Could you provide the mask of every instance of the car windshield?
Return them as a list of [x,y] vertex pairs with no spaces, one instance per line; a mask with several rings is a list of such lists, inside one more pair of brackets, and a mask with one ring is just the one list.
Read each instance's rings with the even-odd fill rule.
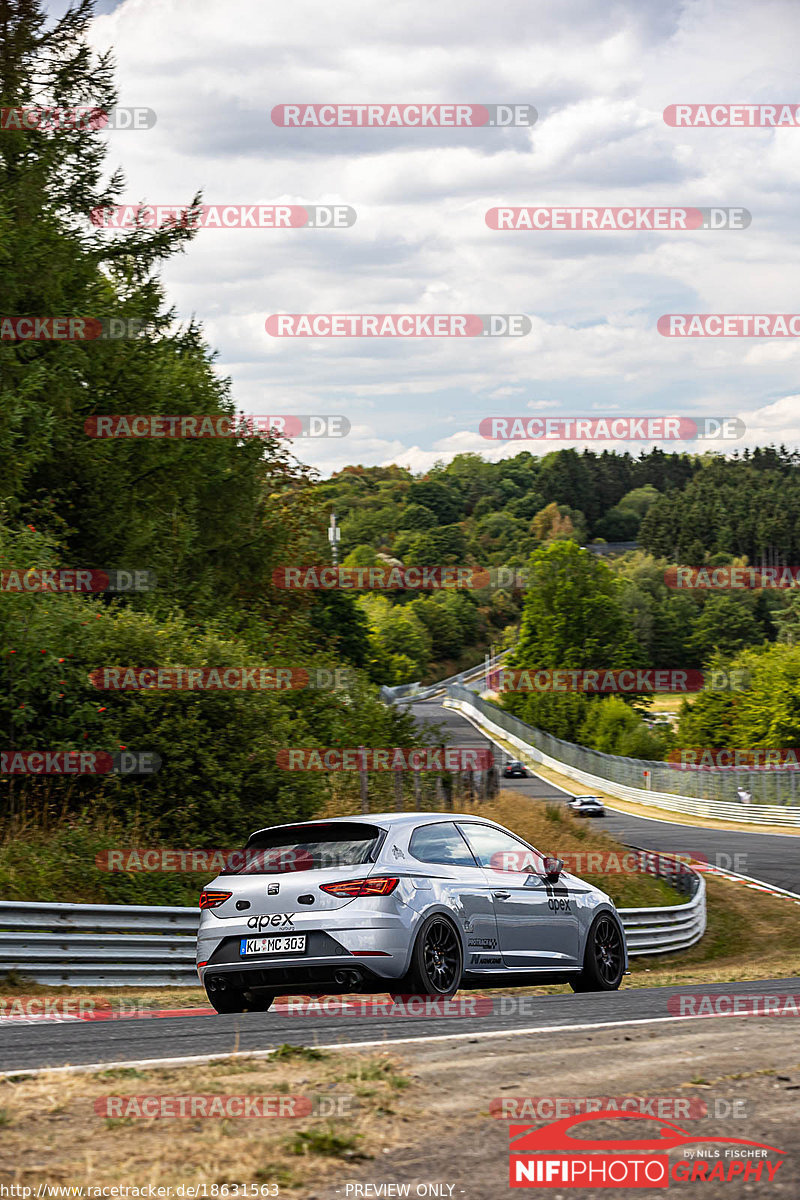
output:
[[340,823],[296,825],[262,831],[252,836],[243,850],[232,852],[221,874],[270,874],[314,870],[341,866],[354,867],[371,861],[384,833],[379,828],[366,823],[344,822]]

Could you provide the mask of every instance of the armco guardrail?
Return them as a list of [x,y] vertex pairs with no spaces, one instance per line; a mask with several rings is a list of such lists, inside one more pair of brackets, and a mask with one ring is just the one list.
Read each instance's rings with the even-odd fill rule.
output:
[[[532,763],[539,763],[587,787],[645,806],[703,817],[757,824],[800,827],[800,805],[782,804],[728,802],[710,797],[707,792],[723,788],[734,790],[741,774],[760,778],[752,785],[753,791],[776,790],[781,781],[777,772],[677,771],[663,762],[621,758],[563,741],[531,726],[462,686],[450,685],[447,690],[447,703],[476,720],[490,735],[505,740]],[[633,785],[632,780],[641,780],[644,769],[651,772],[651,789]],[[796,771],[789,771],[781,778],[786,787],[786,776],[791,776],[790,785],[794,793]]]
[[[13,969],[22,977],[39,984],[79,986],[198,986],[195,964],[195,937],[200,915],[198,910],[178,907],[111,906],[22,902],[0,902],[0,978]],[[671,858],[639,850],[644,871],[691,890],[690,902],[671,907],[620,910],[631,956],[662,953],[685,948],[699,940],[705,929],[705,884],[702,878]]]
[[195,966],[195,943],[200,910],[180,907],[89,905],[24,902],[0,902],[0,977],[12,969],[25,978],[41,984],[83,986],[198,986]]
[[677,859],[653,852],[635,849],[642,872],[665,880],[680,891],[685,891],[690,897],[687,903],[669,906],[619,910],[625,930],[629,956],[636,957],[686,949],[698,942],[705,933],[707,916],[706,909],[706,890],[704,877]]
[[453,676],[441,680],[422,689],[419,682],[409,684],[392,686],[381,686],[380,695],[384,703],[391,704],[402,702],[414,702],[428,699],[446,690],[452,684],[464,684],[485,679],[488,670],[490,672],[500,666],[509,651],[504,651],[490,659],[488,664],[484,661]]

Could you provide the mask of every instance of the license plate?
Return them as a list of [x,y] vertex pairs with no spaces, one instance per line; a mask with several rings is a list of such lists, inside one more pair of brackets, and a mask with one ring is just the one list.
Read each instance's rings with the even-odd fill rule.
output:
[[278,936],[255,938],[241,938],[240,943],[240,955],[244,956],[260,954],[273,954],[304,953],[306,946],[306,935],[278,935]]

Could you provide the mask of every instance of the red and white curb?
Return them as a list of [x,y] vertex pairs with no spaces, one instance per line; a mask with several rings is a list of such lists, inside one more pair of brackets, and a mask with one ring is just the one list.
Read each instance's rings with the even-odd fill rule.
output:
[[772,896],[779,899],[785,899],[800,905],[800,894],[794,893],[771,884],[744,875],[738,874],[698,861],[690,860],[690,865],[704,875],[712,875],[723,878],[729,881],[741,884],[751,890],[755,890]]

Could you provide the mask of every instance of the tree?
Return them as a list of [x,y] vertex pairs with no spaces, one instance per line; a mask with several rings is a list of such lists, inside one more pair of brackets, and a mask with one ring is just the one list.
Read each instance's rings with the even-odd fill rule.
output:
[[590,706],[585,720],[579,732],[578,739],[581,743],[603,753],[641,759],[662,760],[672,739],[665,735],[658,736],[650,732],[645,725],[642,716],[617,696],[609,696]]
[[437,659],[449,658],[459,654],[464,644],[461,626],[457,616],[444,605],[436,602],[436,597],[420,597],[407,606],[407,610],[416,615],[426,628],[431,638],[432,655]]
[[695,624],[689,642],[689,648],[695,662],[703,664],[716,652],[726,655],[731,655],[738,650],[763,640],[764,632],[753,612],[750,601],[719,594],[711,594],[706,598]]
[[[356,597],[349,593],[335,589],[320,593],[316,599],[312,624],[315,645],[343,659],[357,667],[366,667],[369,651],[369,629],[366,617],[358,605]],[[376,683],[385,682],[377,678]]]
[[532,534],[539,542],[544,543],[556,540],[571,539],[574,533],[574,527],[572,521],[568,515],[562,513],[557,503],[551,502],[535,515],[531,523],[530,529]]
[[[621,586],[605,563],[570,541],[561,541],[536,551],[531,558],[528,590],[525,597],[519,642],[512,656],[512,666],[534,671],[545,668],[593,668],[616,669],[641,665],[643,655],[634,638],[631,624],[621,602]],[[582,693],[509,693],[506,706],[532,723],[561,737],[574,740],[585,719],[592,700]]]
[[461,515],[461,506],[458,498],[451,487],[435,480],[421,480],[410,485],[407,495],[408,503],[423,506],[434,513],[438,522],[443,525],[449,525],[457,522]]
[[365,544],[360,544],[348,553],[342,561],[342,565],[346,567],[364,567],[375,566],[379,561],[377,553],[372,546]]
[[413,675],[412,679],[391,679],[391,683],[413,682],[424,674],[431,656],[432,640],[427,628],[410,606],[392,605],[386,596],[378,594],[367,594],[359,597],[359,604],[366,617],[371,633],[371,639],[382,656],[403,655],[412,666],[403,668],[405,672]]
[[605,516],[597,522],[596,527],[597,535],[608,541],[617,542],[632,541],[636,539],[640,523],[640,516],[631,509],[623,508],[621,504],[609,510]]
[[537,489],[544,495],[545,501],[571,505],[586,515],[591,526],[600,515],[602,510],[593,475],[592,460],[570,449],[548,453],[542,460]]
[[654,502],[660,498],[658,490],[650,483],[643,486],[635,488],[628,492],[621,498],[616,506],[616,509],[632,511],[640,519],[645,515]]
[[678,745],[682,747],[737,748],[785,748],[800,745],[800,646],[774,645],[745,648],[730,659],[714,656],[709,665],[720,681],[727,679],[733,686],[704,689],[691,704],[684,704],[678,727]]
[[440,526],[439,528],[418,534],[409,545],[404,557],[405,562],[410,565],[450,565],[463,563],[466,556],[466,539],[463,531],[458,524]]
[[396,521],[396,528],[404,530],[423,530],[432,528],[437,525],[437,518],[435,513],[424,505],[411,503],[405,506],[401,511]]

